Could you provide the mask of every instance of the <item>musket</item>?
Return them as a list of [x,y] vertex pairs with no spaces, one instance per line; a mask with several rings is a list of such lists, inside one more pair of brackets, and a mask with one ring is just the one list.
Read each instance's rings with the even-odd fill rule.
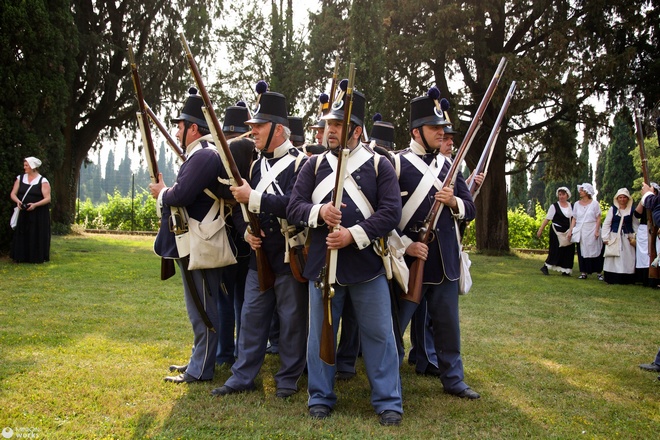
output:
[[[133,51],[132,46],[128,45],[128,54],[131,71],[131,75],[138,104],[138,109],[136,115],[141,134],[144,149],[150,178],[152,183],[157,183],[159,173],[151,131],[147,114],[147,106],[144,97],[136,62]],[[167,280],[175,274],[175,268],[173,260],[169,259],[161,258],[161,280]]]
[[134,55],[131,44],[128,47],[128,54],[131,70],[131,74],[138,103],[138,110],[136,114],[141,134],[149,172],[152,183],[158,183],[158,176],[159,172],[149,123],[142,88]]
[[482,173],[486,174],[489,166],[497,139],[501,130],[501,125],[516,89],[516,82],[513,81],[506,96],[494,125],[489,136],[476,167],[466,183],[474,201],[479,193],[480,187],[478,187],[474,178],[478,174]]
[[[183,33],[180,33],[180,37],[193,77],[204,102],[203,111],[215,143],[221,147],[219,151],[224,163],[229,167],[229,178],[232,186],[238,186],[238,184],[245,184],[241,176],[231,152],[219,121],[216,115],[206,88],[204,84],[199,70]],[[275,275],[264,251],[260,248],[255,250],[260,290],[263,292],[273,287],[275,280]],[[259,223],[258,217],[247,209],[244,204],[241,204],[241,209],[249,224],[249,232],[255,236],[261,238],[261,229]]]
[[178,145],[176,141],[172,137],[166,128],[158,118],[147,103],[145,101],[145,109],[150,119],[154,123],[161,133],[165,138],[167,143],[173,151],[177,156],[181,162],[185,162],[186,158],[182,149]]
[[[634,115],[636,131],[636,137],[639,149],[641,161],[641,167],[644,183],[650,186],[650,182],[648,166],[648,161],[645,150],[644,143],[644,139],[642,123],[638,111],[638,103],[637,98],[634,98]],[[658,229],[653,220],[652,210],[646,208],[648,235],[648,247],[649,261],[654,261],[657,255],[656,242],[656,238],[658,234]],[[650,279],[657,279],[659,274],[658,272],[658,268],[651,265],[649,265],[649,273],[648,275]]]
[[[336,276],[338,249],[326,249],[325,264],[321,273],[321,281],[318,286],[322,292],[323,306],[324,310],[320,346],[320,359],[328,365],[334,365],[336,352],[335,347],[335,335],[333,327],[332,308],[332,298],[335,292],[333,286],[336,282]],[[353,89],[355,77],[355,63],[350,63],[348,84],[344,101],[344,117],[342,123],[343,129],[341,143],[338,148],[338,160],[332,199],[332,203],[335,208],[341,209],[346,170],[350,151],[348,147],[350,122],[353,100]],[[330,227],[330,232],[338,231],[341,226]]]
[[[465,136],[443,183],[443,188],[449,187],[453,188],[460,167],[465,158],[475,136],[478,130],[483,123],[482,119],[486,109],[498,84],[506,65],[506,58],[502,57],[497,69],[488,87]],[[408,288],[408,293],[401,296],[402,298],[419,304],[421,300],[424,268],[425,261],[417,257],[411,265]],[[419,241],[427,245],[432,240],[434,227],[437,218],[440,214],[444,204],[436,200],[431,209],[425,218],[420,229]]]

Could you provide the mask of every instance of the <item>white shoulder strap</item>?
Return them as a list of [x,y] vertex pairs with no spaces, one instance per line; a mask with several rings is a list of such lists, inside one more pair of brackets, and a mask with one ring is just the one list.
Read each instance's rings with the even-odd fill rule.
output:
[[[315,189],[311,198],[313,203],[318,204],[333,190],[335,181],[334,172],[336,172],[338,162],[336,156],[326,153],[323,155],[333,171],[320,182]],[[363,148],[360,148],[350,154],[347,169],[347,175],[351,175],[356,170],[363,165],[372,157],[369,151]],[[317,162],[317,169],[318,171],[319,162],[324,159],[320,156]],[[346,185],[344,190],[348,190]],[[349,179],[346,183],[350,183]],[[352,197],[351,197],[354,201],[356,200]]]
[[[267,159],[263,158],[261,162],[261,178],[255,189],[257,191],[261,193],[266,192],[277,179],[277,178],[289,165],[295,161],[294,157],[288,154],[276,162],[274,166],[270,167],[268,165]],[[274,193],[273,189],[269,192]]]
[[[431,166],[426,165],[424,161],[412,152],[401,153],[409,162],[422,173],[422,178],[412,194],[403,207],[402,214],[399,224],[399,229],[403,230],[433,186],[439,191],[442,187],[443,183],[438,177],[445,159],[444,156],[438,156]],[[442,166],[437,159],[440,157],[443,158]]]

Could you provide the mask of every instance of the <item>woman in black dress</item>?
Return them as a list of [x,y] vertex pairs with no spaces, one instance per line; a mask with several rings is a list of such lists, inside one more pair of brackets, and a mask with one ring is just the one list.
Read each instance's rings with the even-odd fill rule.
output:
[[41,263],[49,260],[51,233],[49,205],[51,200],[51,189],[48,180],[39,174],[37,170],[42,161],[34,157],[29,157],[24,160],[24,168],[25,174],[17,176],[11,194],[12,201],[16,203],[20,210],[11,249],[10,257],[16,262]]
[[575,244],[571,243],[566,246],[560,246],[556,232],[565,232],[570,229],[572,214],[572,209],[571,205],[568,201],[571,196],[570,190],[566,187],[557,188],[556,195],[559,200],[551,205],[546,216],[537,232],[537,236],[540,238],[547,224],[552,221],[552,226],[549,233],[549,252],[545,263],[540,270],[545,275],[549,275],[549,270],[553,270],[561,272],[565,276],[570,276],[574,265]]

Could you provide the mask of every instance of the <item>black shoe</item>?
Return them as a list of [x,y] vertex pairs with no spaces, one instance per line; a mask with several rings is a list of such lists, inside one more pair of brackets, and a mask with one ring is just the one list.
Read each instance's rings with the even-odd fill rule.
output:
[[309,407],[309,414],[311,418],[319,420],[326,419],[330,414],[332,410],[329,406],[318,404],[317,405],[313,405]]
[[185,373],[187,370],[188,364],[184,364],[186,365],[170,365],[169,367],[169,371],[172,372]]
[[352,379],[352,378],[357,374],[353,372],[341,371],[337,371],[336,374],[336,380],[345,381]]
[[549,275],[548,269],[547,266],[544,265],[544,266],[540,268],[541,272],[545,275]]
[[471,400],[475,400],[480,398],[481,396],[476,392],[469,387],[458,393],[448,393],[457,397]]
[[283,398],[281,399],[287,398],[293,395],[298,391],[294,389],[282,388],[278,388],[276,392],[276,396],[279,398]]
[[216,388],[211,391],[211,394],[215,396],[223,396],[231,394],[236,394],[245,392],[252,391],[252,389],[235,389],[226,385],[223,385],[223,386]]
[[178,384],[183,383],[190,383],[200,381],[202,380],[198,379],[197,379],[187,373],[183,373],[176,376],[169,376],[164,378],[165,382],[170,382]]
[[279,351],[278,346],[275,346],[271,345],[267,347],[266,352],[268,354],[279,354]]
[[562,276],[571,277],[571,274],[563,272],[562,271]]
[[437,377],[441,377],[441,372],[438,367],[434,366],[433,364],[429,364],[425,370],[424,372],[418,371],[416,369],[416,373],[422,375]]
[[402,415],[396,411],[390,410],[384,410],[380,415],[379,419],[379,423],[384,426],[399,426],[402,421]]
[[642,364],[638,367],[646,371],[656,372],[660,372],[660,365],[659,365],[654,362],[653,362],[649,364]]

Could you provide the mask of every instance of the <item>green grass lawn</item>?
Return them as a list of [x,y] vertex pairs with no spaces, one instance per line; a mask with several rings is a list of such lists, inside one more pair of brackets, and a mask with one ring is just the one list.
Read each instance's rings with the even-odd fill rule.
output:
[[401,371],[404,394],[404,421],[401,427],[381,427],[369,403],[369,385],[360,359],[356,379],[336,384],[339,401],[331,418],[319,422],[307,417],[306,377],[299,382],[303,391],[284,401],[275,397],[274,378],[278,357],[269,355],[259,377],[256,392],[219,398],[211,397],[210,391],[224,382],[231,372],[225,367],[217,367],[214,381],[188,385],[175,385],[163,382],[169,364],[186,362],[193,336],[185,312],[179,275],[167,281],[159,281],[160,262],[151,249],[153,237],[95,236],[53,237],[51,262],[41,265],[19,265],[0,259],[0,427],[34,438],[200,439],[223,438],[553,438],[648,439],[657,437],[660,424],[660,382],[655,374],[641,371],[636,365],[651,361],[660,345],[660,290],[633,286],[610,286],[596,280],[542,275],[539,269],[545,256],[493,257],[472,254],[473,289],[461,302],[463,353],[467,383],[483,395],[479,401],[466,401],[444,394],[439,380],[417,375],[407,363]]

